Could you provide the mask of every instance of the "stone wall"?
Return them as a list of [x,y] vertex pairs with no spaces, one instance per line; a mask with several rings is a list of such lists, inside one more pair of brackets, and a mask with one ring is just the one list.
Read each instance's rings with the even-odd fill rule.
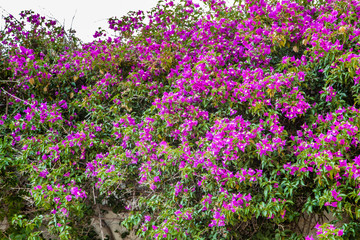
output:
[[[321,225],[325,223],[329,223],[337,219],[335,217],[332,213],[324,211],[322,215],[318,215],[314,214],[311,215],[307,214],[302,214],[295,230],[298,233],[303,235],[304,237],[309,235],[313,235],[314,239],[318,239],[316,234],[317,230],[317,229],[314,228],[317,223]],[[337,223],[333,225],[338,228],[342,226],[345,223],[349,223],[350,219],[347,215],[343,214],[343,220],[337,222]]]
[[[102,221],[100,226],[99,218],[93,218],[91,224],[94,228],[100,239],[119,240],[140,240],[140,237],[135,236],[135,232],[129,231],[124,227],[120,223],[127,217],[128,213],[123,213],[117,214],[111,211],[107,211],[107,213],[102,215],[101,219]],[[301,216],[297,225],[293,230],[298,233],[303,235],[304,237],[308,235],[313,235],[316,240],[316,229],[313,228],[317,223],[321,224],[325,223],[329,223],[334,220],[335,220],[335,216],[331,213],[324,212],[322,216],[317,215],[313,214],[312,215],[304,214]],[[4,231],[10,226],[6,218],[0,222],[0,231]],[[350,219],[348,216],[344,215],[342,220],[335,224],[336,227],[341,227],[344,223],[348,223]],[[43,234],[46,239],[56,239],[56,237],[51,235],[47,233],[45,228],[43,228],[44,234]]]
[[102,236],[106,237],[107,235],[109,240],[140,240],[140,238],[136,236],[135,237],[135,232],[131,231],[129,231],[124,227],[120,224],[127,216],[128,214],[123,213],[117,214],[111,211],[108,211],[107,213],[102,216],[101,228],[100,225],[99,218],[93,218],[92,221],[92,225],[94,226],[95,230],[100,238],[100,240]]

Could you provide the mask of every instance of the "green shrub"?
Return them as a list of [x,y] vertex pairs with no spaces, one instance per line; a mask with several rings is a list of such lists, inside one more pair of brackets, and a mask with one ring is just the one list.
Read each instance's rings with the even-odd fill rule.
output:
[[93,42],[81,43],[73,30],[66,31],[54,21],[29,11],[21,12],[19,20],[7,15],[5,28],[1,31],[0,80],[0,203],[0,219],[9,218],[10,227],[2,233],[5,239],[40,239],[44,237],[43,228],[61,239],[95,239],[90,224],[91,218],[102,219],[104,211],[127,212],[131,215],[121,224],[143,238],[172,239],[313,239],[297,228],[300,220],[305,214],[315,217],[331,211],[339,221],[345,213],[350,221],[337,228],[334,222],[322,222],[310,227],[316,229],[318,237],[324,239],[359,239],[360,160],[359,155],[360,119],[359,98],[360,62],[360,2],[355,0],[307,1],[237,1],[230,7],[220,0],[204,0],[201,6],[188,0],[178,2],[162,1],[148,13],[149,23],[144,22],[145,12],[130,12],[126,17],[109,19],[109,27],[116,37],[107,37],[102,28],[95,33]]

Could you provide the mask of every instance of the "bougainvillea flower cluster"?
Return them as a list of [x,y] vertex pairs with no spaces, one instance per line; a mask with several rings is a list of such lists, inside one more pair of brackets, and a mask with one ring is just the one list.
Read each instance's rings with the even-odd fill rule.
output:
[[[161,0],[151,11],[130,12],[121,18],[109,18],[109,30],[98,29],[92,42],[82,43],[73,30],[65,30],[56,20],[43,17],[31,11],[24,11],[18,16],[6,15],[4,28],[0,32],[0,204],[0,218],[10,222],[3,234],[7,239],[42,239],[45,230],[61,239],[94,239],[96,234],[89,223],[99,221],[100,229],[106,227],[104,212],[126,213],[126,219],[121,219],[122,225],[139,236],[148,239],[312,239],[359,239],[360,222],[360,150],[360,2],[356,0],[283,0],[236,0],[232,6],[221,0],[202,0],[201,4],[186,0],[179,1]],[[336,220],[349,219],[342,224],[322,221],[325,212],[332,213]],[[308,231],[298,225],[305,216],[310,217]]]

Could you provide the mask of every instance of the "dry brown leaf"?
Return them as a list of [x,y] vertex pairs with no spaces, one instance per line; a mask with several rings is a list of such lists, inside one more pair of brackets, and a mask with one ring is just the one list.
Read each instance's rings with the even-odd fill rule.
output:
[[339,29],[340,34],[341,33],[344,33],[346,30],[347,29],[343,26],[342,25]]

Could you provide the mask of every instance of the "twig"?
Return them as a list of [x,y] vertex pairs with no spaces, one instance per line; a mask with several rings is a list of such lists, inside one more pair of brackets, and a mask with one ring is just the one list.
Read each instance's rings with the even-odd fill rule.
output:
[[62,126],[64,125],[59,124],[66,134],[69,135],[68,131]]
[[19,83],[19,81],[7,80],[0,80],[1,83]]
[[6,107],[5,111],[6,117],[8,114],[8,110],[9,106],[8,95],[6,95]]
[[[68,41],[70,45],[71,41],[67,31],[65,31],[65,18],[62,24],[61,23],[58,19],[54,17],[54,16],[50,11],[48,16],[47,14],[47,17],[54,19],[57,23],[63,27],[64,32],[65,36],[68,40]],[[75,15],[73,18],[74,20]],[[76,15],[76,12],[75,13]]]
[[98,206],[97,207],[99,221],[99,225],[101,234],[101,239],[104,240],[104,235],[102,227],[101,212],[99,207],[100,206],[96,204],[95,188],[93,185],[93,195],[94,205]]
[[6,235],[4,231],[0,231],[5,237],[5,239],[12,239],[10,237]]
[[99,223],[101,234],[101,236],[102,240],[104,240],[104,235],[102,227],[101,212],[98,204],[97,206],[99,213]]
[[74,16],[72,18],[70,29],[71,31],[73,23],[73,22],[77,12],[77,10],[76,8]]
[[7,11],[2,7],[0,7],[3,11],[4,13],[5,11],[8,16],[11,15],[13,18],[14,19],[19,23],[21,23],[16,17]]
[[13,98],[23,102],[27,105],[29,105],[29,103],[28,102],[17,97],[13,95],[7,91],[3,88],[1,88],[2,92],[6,93],[7,95],[12,97]]

